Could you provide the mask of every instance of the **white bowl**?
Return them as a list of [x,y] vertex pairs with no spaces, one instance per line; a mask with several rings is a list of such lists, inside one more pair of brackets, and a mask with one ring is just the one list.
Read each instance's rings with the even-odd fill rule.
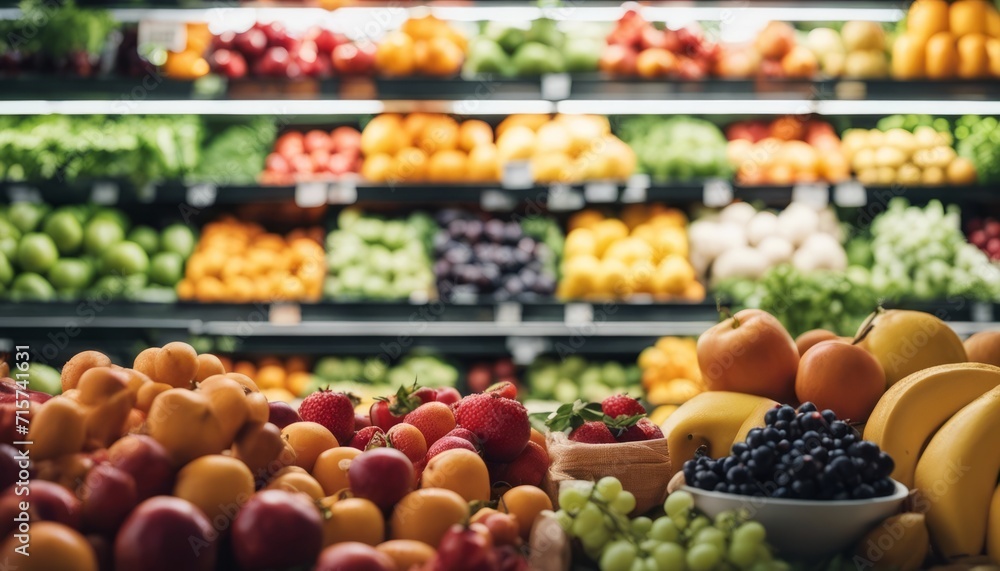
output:
[[728,510],[747,510],[751,518],[762,524],[767,531],[767,542],[777,549],[779,557],[795,559],[822,559],[849,548],[883,520],[897,513],[908,494],[907,487],[894,480],[895,492],[889,496],[860,500],[826,501],[766,498],[707,491],[686,486],[682,488],[693,496],[696,508],[713,518],[719,513]]

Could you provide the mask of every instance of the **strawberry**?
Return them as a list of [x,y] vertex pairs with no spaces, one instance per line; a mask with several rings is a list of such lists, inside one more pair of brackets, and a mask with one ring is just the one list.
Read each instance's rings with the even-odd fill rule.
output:
[[418,428],[423,435],[428,446],[432,445],[443,436],[455,428],[455,416],[449,406],[443,403],[432,401],[421,405],[415,410],[406,415],[404,421]]
[[326,389],[322,389],[307,396],[299,406],[299,413],[304,421],[315,422],[325,427],[332,433],[339,443],[347,443],[353,438],[355,420],[354,403],[352,397],[347,394]]
[[453,449],[465,449],[478,453],[474,445],[466,439],[454,436],[445,436],[440,439],[429,448],[426,455],[428,461],[438,454]]
[[511,381],[502,381],[497,383],[496,383],[487,388],[486,393],[497,393],[501,396],[511,399],[516,399],[517,395],[517,388]]
[[381,428],[387,432],[391,427],[404,421],[405,416],[426,402],[434,400],[435,393],[433,389],[424,389],[415,384],[409,387],[402,386],[397,390],[396,394],[390,397],[378,397],[369,410],[370,424]]
[[642,429],[646,436],[646,440],[650,440],[660,438],[664,438],[664,435],[660,427],[647,418],[643,418],[638,421],[637,425]]
[[444,436],[453,436],[461,438],[467,440],[471,443],[478,448],[479,446],[479,440],[476,435],[467,429],[461,427],[457,427],[451,431]]
[[523,405],[515,400],[504,397],[497,393],[483,393],[468,396],[458,403],[455,409],[455,414],[458,425],[469,430],[479,438],[486,460],[498,462],[508,462],[514,460],[524,449],[530,437],[530,427],[527,411]]
[[647,410],[635,399],[625,394],[619,394],[608,397],[602,401],[601,406],[603,413],[612,419],[616,419],[621,416],[626,416],[645,415]]
[[350,441],[348,445],[359,450],[364,451],[370,447],[379,447],[386,446],[387,443],[384,431],[380,427],[369,426],[360,429]]
[[617,442],[644,441],[659,438],[663,438],[663,434],[660,428],[647,418],[640,418],[636,424],[629,426],[622,431],[617,437]]
[[604,422],[598,421],[588,421],[573,430],[569,435],[569,439],[577,442],[593,444],[607,444],[616,443],[615,439],[608,427]]
[[523,452],[512,462],[508,464],[502,475],[501,479],[513,487],[523,485],[540,486],[549,468],[550,460],[546,451],[540,446],[534,442],[529,442]]

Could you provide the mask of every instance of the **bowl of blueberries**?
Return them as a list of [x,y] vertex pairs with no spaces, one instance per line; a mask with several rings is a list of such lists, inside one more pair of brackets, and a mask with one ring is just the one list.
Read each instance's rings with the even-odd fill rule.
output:
[[814,560],[824,558],[847,549],[883,520],[899,511],[908,494],[907,488],[889,477],[894,468],[894,461],[874,443],[863,439],[857,431],[829,410],[820,411],[811,403],[804,403],[797,409],[785,404],[766,412],[764,428],[751,429],[744,442],[734,443],[730,456],[714,459],[701,455],[684,463],[683,470],[686,490],[694,497],[696,507],[711,517],[726,510],[741,510],[766,528],[769,541],[782,557]]

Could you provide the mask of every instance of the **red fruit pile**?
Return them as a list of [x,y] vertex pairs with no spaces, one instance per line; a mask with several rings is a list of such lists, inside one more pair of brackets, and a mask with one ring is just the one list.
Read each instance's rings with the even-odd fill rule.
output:
[[967,233],[969,242],[976,246],[987,254],[990,259],[994,261],[1000,260],[1000,220],[990,217],[988,218],[977,218],[970,221],[967,226]]
[[675,77],[688,80],[701,79],[713,71],[719,52],[718,45],[706,40],[702,30],[696,22],[677,30],[660,29],[644,19],[636,10],[630,9],[623,14],[607,37],[607,45],[599,63],[601,71],[618,75],[636,75],[647,78]]
[[302,180],[338,178],[359,172],[362,164],[360,148],[360,133],[352,127],[342,125],[329,132],[317,129],[306,132],[294,131],[285,132],[276,140],[273,152],[265,159],[265,168],[260,177],[261,184],[290,184]]

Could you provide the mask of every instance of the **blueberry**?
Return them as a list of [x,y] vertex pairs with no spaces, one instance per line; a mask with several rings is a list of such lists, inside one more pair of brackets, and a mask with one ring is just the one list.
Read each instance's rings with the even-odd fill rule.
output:
[[800,424],[802,428],[808,431],[813,430],[820,430],[825,427],[826,423],[820,413],[815,412],[811,412],[802,417]]
[[846,456],[838,456],[833,458],[832,458],[829,464],[830,469],[838,475],[843,480],[845,480],[856,475],[856,469],[851,459]]
[[797,412],[803,413],[807,413],[817,411],[817,407],[811,402],[805,402],[800,405]]
[[821,446],[817,446],[809,451],[809,454],[814,457],[817,461],[825,464],[829,459],[829,451],[825,448]]
[[792,483],[792,490],[796,497],[804,499],[809,499],[815,497],[818,492],[818,488],[815,482],[809,478],[805,480],[797,480]]
[[773,462],[775,456],[773,450],[768,447],[760,447],[752,451],[751,456],[752,460],[760,465],[767,466]]
[[776,498],[792,498],[790,491],[787,487],[782,486],[777,488],[772,492],[771,497]]
[[786,472],[781,472],[776,475],[775,479],[775,483],[779,486],[786,486],[790,484],[792,480],[791,475]]
[[875,481],[872,485],[876,497],[881,497],[891,495],[895,490],[895,486],[889,478],[883,478]]
[[765,424],[769,426],[773,426],[777,420],[777,408],[772,408],[766,412],[764,418]]
[[791,448],[791,443],[787,440],[782,440],[778,442],[777,447],[778,452],[783,453],[788,452]]
[[850,427],[845,423],[841,421],[838,421],[830,423],[830,431],[834,438],[842,438],[850,433]]
[[728,470],[726,476],[729,482],[739,484],[745,484],[750,478],[750,474],[746,467],[742,465],[737,465]]
[[866,484],[862,484],[854,489],[851,494],[853,498],[858,499],[867,499],[875,497],[875,491],[872,486]]
[[711,467],[711,472],[721,479],[725,474],[724,466],[722,462],[714,462]]
[[814,430],[808,430],[802,435],[801,439],[805,441],[810,447],[816,446],[821,440],[821,438],[818,432]]
[[724,493],[728,491],[729,485],[724,482],[718,482],[713,489],[713,491],[719,492],[723,492]]
[[792,442],[792,450],[804,451],[808,449],[805,441],[801,439],[797,439]]
[[821,412],[822,417],[829,423],[832,423],[838,419],[836,415],[831,409],[826,409]]
[[788,421],[783,420],[779,420],[773,424],[774,428],[779,431],[784,431],[788,429],[789,425]]
[[876,460],[876,464],[878,469],[878,473],[881,478],[887,478],[893,471],[895,466],[892,458],[884,452],[880,452]]
[[776,442],[781,440],[781,433],[776,429],[772,427],[767,427],[761,432],[765,442]]
[[732,445],[731,451],[732,455],[738,456],[751,448],[744,442],[739,442]]
[[762,430],[758,428],[753,428],[755,429],[750,430],[747,436],[746,440],[746,444],[751,448],[756,448],[764,444],[765,440],[762,433]]
[[795,412],[793,408],[787,405],[783,405],[778,409],[777,414],[778,420],[788,421],[792,421],[795,417]]

